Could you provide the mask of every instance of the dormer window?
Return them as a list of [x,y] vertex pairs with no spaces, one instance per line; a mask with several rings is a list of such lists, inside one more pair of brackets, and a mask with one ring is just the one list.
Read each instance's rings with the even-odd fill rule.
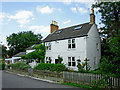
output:
[[77,48],[75,46],[75,39],[69,39],[68,42],[68,47],[69,49],[73,48]]

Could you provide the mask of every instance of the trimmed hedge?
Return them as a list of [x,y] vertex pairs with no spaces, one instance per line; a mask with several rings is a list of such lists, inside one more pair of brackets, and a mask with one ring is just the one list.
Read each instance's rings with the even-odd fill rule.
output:
[[17,69],[24,70],[30,68],[31,68],[31,66],[23,62],[18,62],[14,64],[9,64],[8,67],[12,67],[12,69]]
[[4,63],[0,63],[0,70],[4,70],[5,68],[5,64]]
[[66,71],[68,69],[64,66],[66,65],[60,64],[56,64],[44,63],[40,63],[33,69],[42,70],[47,70],[59,72]]

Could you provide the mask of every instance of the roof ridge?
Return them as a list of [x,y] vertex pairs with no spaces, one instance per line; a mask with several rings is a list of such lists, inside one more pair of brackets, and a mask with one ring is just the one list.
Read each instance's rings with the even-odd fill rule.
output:
[[62,28],[55,31],[58,31],[64,29],[66,29],[77,26],[87,24],[91,23],[90,22],[86,22],[88,23],[79,24],[71,26],[64,28]]

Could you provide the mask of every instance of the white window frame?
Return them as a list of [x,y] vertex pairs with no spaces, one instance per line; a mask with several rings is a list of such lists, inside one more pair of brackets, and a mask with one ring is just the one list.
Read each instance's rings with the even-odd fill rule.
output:
[[[75,39],[68,39],[68,49],[73,49],[73,45],[75,45],[74,48],[76,48],[76,46]],[[69,46],[70,44],[70,48]]]
[[[76,63],[75,57],[74,57],[68,57],[68,66],[69,66],[75,67],[76,65]],[[74,62],[73,59],[73,58],[74,58]],[[75,65],[73,64],[74,63],[75,63]],[[69,64],[70,62],[70,65]]]
[[52,63],[50,61],[51,57],[46,57],[46,63]]
[[49,42],[47,43],[46,44],[46,50],[51,50],[51,43]]

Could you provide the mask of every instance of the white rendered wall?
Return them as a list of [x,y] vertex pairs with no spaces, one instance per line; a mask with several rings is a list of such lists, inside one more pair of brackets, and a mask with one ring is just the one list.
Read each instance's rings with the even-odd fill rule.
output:
[[[81,37],[75,38],[76,48],[72,49],[68,49],[68,39],[56,41],[49,42],[51,43],[51,50],[47,50],[46,53],[46,57],[51,57],[52,61],[52,63],[55,63],[55,59],[58,59],[58,55],[59,55],[63,58],[63,62],[61,63],[64,63],[67,67],[72,69],[77,70],[77,59],[80,59],[82,63],[83,61],[84,63],[85,58],[86,58],[90,59],[89,64],[91,68],[92,69],[93,69],[97,68],[100,61],[101,55],[101,45],[99,35],[97,31],[96,25],[93,25],[91,28],[91,29],[88,34],[88,36]],[[76,65],[76,67],[70,66],[68,66],[68,57],[75,57]],[[94,65],[94,57],[98,58],[97,59],[97,65]],[[99,43],[99,51],[97,51],[96,47],[96,43]]]
[[[76,48],[72,49],[68,49],[68,39],[64,40],[60,40],[56,42],[57,41],[52,41],[51,44],[51,50],[47,50],[46,53],[46,57],[51,57],[52,61],[52,63],[55,63],[55,59],[58,59],[58,55],[59,55],[63,58],[63,62],[61,63],[64,63],[67,67],[68,64],[68,57],[75,57],[76,62],[76,66],[77,66],[77,59],[81,59],[82,61],[82,63],[86,56],[85,55],[86,46],[85,48],[85,37],[77,37],[79,38],[75,38]],[[68,66],[68,67],[72,69],[77,70],[77,67],[70,66]]]
[[[101,45],[99,33],[98,33],[96,25],[94,24],[91,28],[91,29],[88,34],[86,41],[87,41],[86,45],[87,49],[86,48],[87,52],[86,50],[87,54],[87,58],[90,60],[89,63],[91,67],[91,69],[95,69],[98,68],[99,62],[100,64],[101,52]],[[96,63],[94,66],[94,59],[96,56]],[[96,44],[98,43],[98,46],[99,50],[97,50]]]

